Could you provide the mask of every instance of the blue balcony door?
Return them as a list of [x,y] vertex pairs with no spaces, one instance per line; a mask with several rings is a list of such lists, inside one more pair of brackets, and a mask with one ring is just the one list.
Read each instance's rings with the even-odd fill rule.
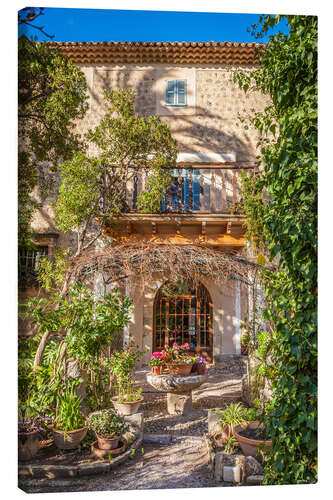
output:
[[[200,210],[200,169],[192,169],[192,204],[190,201],[190,191],[191,189],[190,168],[183,168],[179,169],[175,168],[172,173],[173,179],[169,187],[169,192],[168,196],[169,200],[169,206],[167,206],[166,200],[164,197],[162,204],[162,211],[170,210],[173,211],[180,211],[181,202],[183,202],[183,211],[186,212]],[[182,178],[182,188],[179,190],[179,179]]]

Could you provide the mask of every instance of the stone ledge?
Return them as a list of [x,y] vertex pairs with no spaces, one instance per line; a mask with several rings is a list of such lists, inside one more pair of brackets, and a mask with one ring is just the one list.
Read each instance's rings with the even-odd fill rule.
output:
[[199,387],[204,383],[208,381],[208,374],[200,375],[177,376],[165,375],[160,375],[156,376],[149,373],[146,376],[147,382],[159,391],[175,394],[182,395],[190,393],[193,390]]
[[143,442],[150,443],[166,444],[170,444],[172,439],[172,436],[167,434],[144,434],[143,437]]
[[181,436],[166,434],[143,434],[143,443],[151,443],[166,444],[182,442],[201,443],[205,442],[205,436],[180,435]]
[[251,475],[246,478],[246,485],[262,485],[263,475],[257,474],[259,475]]
[[18,473],[19,479],[42,479],[51,480],[61,478],[72,478],[78,476],[82,477],[83,476],[104,473],[108,472],[127,460],[139,447],[142,443],[143,439],[143,433],[141,430],[140,418],[143,420],[143,411],[138,414],[125,417],[125,420],[131,420],[131,429],[129,432],[134,441],[124,453],[110,460],[101,460],[95,463],[80,465],[39,465],[19,464],[18,469]]
[[19,478],[30,479],[46,479],[69,478],[77,476],[83,476],[104,473],[106,473],[120,464],[126,461],[126,460],[142,443],[142,435],[141,433],[137,440],[128,448],[124,454],[109,461],[101,461],[93,464],[65,466],[66,465],[48,465],[44,466],[40,465],[19,465],[18,470]]

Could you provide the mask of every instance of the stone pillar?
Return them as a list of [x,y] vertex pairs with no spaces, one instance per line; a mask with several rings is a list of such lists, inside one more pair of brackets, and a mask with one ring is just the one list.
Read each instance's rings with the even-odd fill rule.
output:
[[236,354],[240,355],[241,351],[241,324],[240,295],[240,282],[238,279],[236,283],[235,302],[235,314],[236,318],[235,331],[235,348]]
[[167,407],[169,415],[182,415],[187,416],[191,414],[192,410],[192,391],[186,394],[181,394],[167,393]]
[[[128,325],[124,326],[123,331],[123,348],[125,349],[129,346],[130,342],[130,322]],[[130,286],[129,279],[127,276],[125,279],[125,294],[128,298],[130,295]]]

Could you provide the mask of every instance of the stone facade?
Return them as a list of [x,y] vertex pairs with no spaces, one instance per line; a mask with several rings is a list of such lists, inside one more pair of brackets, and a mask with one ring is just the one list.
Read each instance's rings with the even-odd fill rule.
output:
[[[103,89],[135,88],[136,92],[136,112],[143,116],[158,114],[170,127],[173,136],[177,141],[179,154],[229,155],[238,163],[253,163],[257,154],[256,147],[258,136],[254,129],[246,126],[242,120],[253,110],[263,110],[268,103],[268,99],[255,91],[244,93],[233,81],[235,70],[251,70],[251,66],[245,66],[206,64],[107,64],[102,64],[77,64],[86,76],[89,98],[89,109],[84,119],[76,125],[78,132],[84,133],[98,124],[105,111]],[[209,292],[213,303],[213,354],[216,359],[224,355],[240,355],[240,321],[247,313],[248,307],[247,286],[243,284],[226,284],[205,278],[201,280]],[[139,348],[149,350],[142,363],[148,363],[153,343],[154,317],[154,300],[158,289],[169,277],[156,275],[156,280],[145,284],[144,289],[134,281],[128,284],[127,291],[133,300],[134,306],[129,327],[125,332],[126,342],[133,340]],[[49,252],[52,256],[55,245],[75,247],[75,241],[71,235],[64,235],[55,228],[53,210],[51,206],[52,196],[40,201],[44,204],[34,217],[33,226],[37,238],[45,237],[50,248]],[[185,79],[187,83],[187,105],[178,107],[165,105],[166,79]],[[217,223],[207,226],[207,233],[221,230]],[[20,330],[21,334],[29,333],[29,328],[26,323]],[[30,290],[21,293],[21,299],[34,292]],[[197,231],[198,226],[187,226],[189,232]],[[205,167],[210,168],[206,161]]]
[[[262,110],[269,103],[268,98],[254,91],[243,92],[233,81],[235,71],[249,69],[245,67],[223,65],[219,67],[206,65],[185,66],[158,64],[142,66],[134,65],[119,66],[111,65],[100,65],[79,66],[86,76],[89,95],[89,111],[78,127],[79,132],[85,132],[90,128],[96,126],[104,113],[103,89],[107,88],[111,89],[128,88],[135,89],[137,93],[136,102],[136,113],[145,116],[157,114],[170,126],[173,136],[177,141],[180,153],[234,153],[237,161],[255,162],[258,135],[253,128],[248,128],[239,120],[246,118],[253,109]],[[179,107],[165,106],[165,82],[170,79],[187,79],[188,105]]]

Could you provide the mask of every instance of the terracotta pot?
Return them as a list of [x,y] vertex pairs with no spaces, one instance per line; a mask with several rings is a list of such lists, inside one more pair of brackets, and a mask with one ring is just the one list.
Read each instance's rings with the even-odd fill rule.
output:
[[120,439],[119,446],[119,447],[111,449],[101,449],[98,444],[98,441],[93,442],[91,446],[91,451],[93,455],[100,459],[105,459],[110,458],[110,453],[112,456],[112,458],[117,455],[125,451],[126,447],[126,442],[121,441]]
[[97,439],[98,447],[101,450],[110,450],[117,449],[121,438],[121,436],[117,436],[112,438],[103,437],[96,434]]
[[137,413],[140,406],[144,399],[142,396],[138,401],[121,403],[117,402],[118,396],[115,397],[111,399],[111,400],[115,408],[118,412],[119,414],[124,415],[131,415]]
[[84,427],[76,430],[68,431],[64,431],[53,429],[53,433],[55,445],[60,449],[74,449],[78,447],[80,443],[85,437],[88,431],[88,427]]
[[18,458],[23,461],[31,459],[32,457],[36,455],[40,448],[40,434],[38,430],[30,432],[18,432]]
[[167,364],[168,369],[171,376],[186,376],[190,374],[192,368],[192,364],[188,363],[184,364]]
[[162,366],[153,366],[151,367],[152,369],[152,374],[155,375],[161,375],[162,371]]
[[[266,441],[262,440],[258,440],[247,438],[237,433],[240,431],[248,427],[252,429],[256,429],[259,427],[263,428],[259,421],[253,421],[249,422],[245,422],[234,427],[233,431],[234,435],[238,442],[245,456],[250,456],[255,457],[262,451],[266,451],[271,447],[272,441],[270,440]],[[258,446],[264,444],[264,446],[258,451]]]

